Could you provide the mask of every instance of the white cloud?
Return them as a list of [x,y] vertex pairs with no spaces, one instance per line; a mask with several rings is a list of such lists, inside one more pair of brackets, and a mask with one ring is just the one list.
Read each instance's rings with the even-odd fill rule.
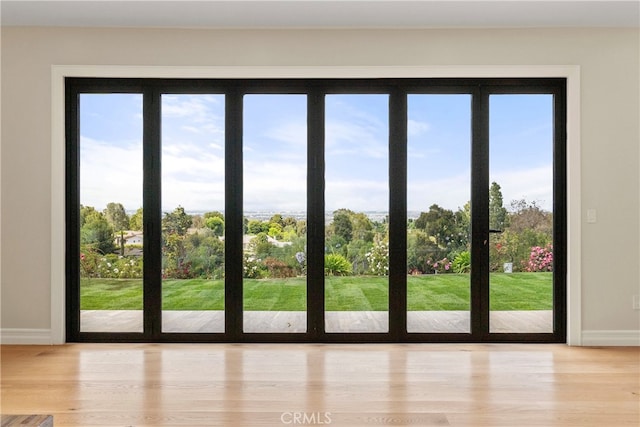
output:
[[346,121],[341,121],[333,120],[327,122],[326,129],[326,141],[325,143],[327,156],[338,155],[358,155],[359,157],[384,158],[388,158],[388,130],[366,127]]
[[104,209],[109,202],[121,202],[127,210],[133,210],[142,206],[142,141],[129,141],[125,144],[118,145],[81,136],[80,145],[80,204],[92,206],[99,210]]
[[[224,210],[225,171],[223,118],[214,113],[220,109],[219,96],[164,95],[163,100],[163,117],[168,119],[163,126],[162,157],[162,211],[170,211],[180,204],[189,211]],[[326,184],[326,210],[347,208],[359,211],[388,211],[389,191],[387,169],[377,174],[360,166],[381,164],[378,159],[388,159],[388,128],[385,120],[342,103],[326,121],[326,153],[328,166],[332,155],[351,160],[345,171],[350,178],[337,180],[328,173]],[[261,140],[244,141],[244,210],[305,211],[307,200],[306,123],[286,117],[282,122],[265,125]],[[81,203],[102,209],[110,202],[120,202],[130,211],[142,206],[142,141],[101,141],[81,136]],[[434,179],[411,180],[408,184],[408,211],[426,211],[433,202],[455,211],[470,199],[470,179],[467,171],[457,175]],[[523,199],[536,202],[544,209],[551,209],[553,176],[551,165],[532,169],[498,171],[490,177],[501,185],[506,207],[512,200]],[[430,130],[430,123],[408,120],[409,135],[424,134]],[[436,148],[409,148],[409,158],[433,157]],[[459,168],[443,172],[449,175]],[[364,179],[365,173],[375,178]]]
[[306,151],[307,137],[307,128],[306,123],[294,122],[286,123],[269,130],[265,134],[266,137],[277,141],[283,142],[294,147],[301,148]]
[[418,136],[425,133],[431,129],[431,125],[428,123],[410,119],[408,119],[407,126],[407,131],[409,136]]
[[244,175],[243,179],[244,193],[243,197],[245,210],[267,210],[302,211],[306,210],[306,203],[307,177],[306,162],[290,163],[285,163],[273,161],[251,161],[244,164],[243,169]]
[[470,200],[470,178],[468,173],[439,179],[427,180],[413,180],[408,182],[407,199],[407,207],[408,211],[427,211],[432,204],[437,204],[442,207],[447,209],[456,210]]
[[388,200],[389,196],[389,192],[388,185],[386,180],[379,181],[369,180],[354,179],[346,181],[328,180],[325,185],[325,203],[327,211],[331,211],[341,208],[347,208],[356,211],[387,211],[389,204]]
[[553,204],[553,169],[552,165],[547,165],[528,169],[500,171],[491,175],[491,181],[496,181],[501,187],[505,207],[509,207],[511,201],[525,199],[529,202],[535,201],[538,206],[551,212]]
[[[552,187],[553,183],[552,166],[547,166],[518,170],[503,171],[492,174],[491,181],[496,181],[501,187],[505,207],[509,208],[511,201],[525,199],[530,202],[534,201],[543,209],[551,211],[552,207]],[[408,191],[407,198],[409,211],[426,211],[431,204],[435,203],[447,209],[456,210],[470,200],[470,178],[468,173],[440,179],[422,180],[413,180],[408,183]]]

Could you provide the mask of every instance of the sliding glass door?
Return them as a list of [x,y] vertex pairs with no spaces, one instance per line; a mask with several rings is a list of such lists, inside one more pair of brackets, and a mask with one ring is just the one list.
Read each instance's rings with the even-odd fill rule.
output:
[[102,332],[107,333],[130,332],[143,333],[143,284],[142,269],[143,257],[142,218],[138,211],[142,206],[143,186],[142,96],[136,93],[100,94],[84,93],[77,98],[79,135],[77,145],[80,164],[78,182],[79,204],[74,211],[78,216],[76,240],[79,244],[79,252],[75,254],[79,262],[79,286],[80,332]]
[[305,249],[306,245],[307,117],[306,110],[307,100],[305,95],[283,95],[247,94],[243,100],[243,223],[247,224],[243,237],[243,332],[258,333],[305,333],[307,327]]
[[327,215],[325,234],[324,278],[325,290],[325,331],[329,333],[348,332],[389,332],[388,299],[389,292],[388,261],[389,236],[388,231],[389,184],[386,172],[389,168],[388,152],[389,131],[388,120],[389,97],[385,94],[368,94],[362,95],[349,94],[345,95],[326,95],[325,102],[325,209]]
[[490,333],[553,333],[554,264],[553,143],[554,132],[553,119],[553,96],[546,94],[495,94],[489,98],[490,116],[489,211],[490,243]]
[[407,331],[413,333],[471,333],[470,303],[471,275],[470,237],[471,215],[471,96],[467,94],[412,94],[408,96],[407,197]]
[[224,333],[224,238],[225,174],[224,123],[225,97],[219,94],[163,94],[161,98],[161,218],[162,332],[181,333]]
[[565,82],[561,79],[194,80],[184,79],[68,79],[67,84],[67,338],[72,341],[219,342],[564,342],[566,330]]

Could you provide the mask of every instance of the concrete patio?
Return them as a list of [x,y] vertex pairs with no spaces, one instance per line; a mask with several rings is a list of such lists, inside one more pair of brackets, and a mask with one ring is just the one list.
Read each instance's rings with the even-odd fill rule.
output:
[[[551,333],[553,329],[553,318],[551,310],[537,310],[535,311],[492,311],[490,315],[491,333]],[[407,330],[411,333],[427,332],[440,333],[470,333],[470,313],[466,311],[409,311],[407,315]],[[143,332],[143,312],[139,310],[83,310],[81,314],[81,332]],[[185,333],[224,333],[224,311],[163,311],[162,332]],[[250,332],[272,333],[277,332],[304,333],[306,329],[306,312],[292,311],[245,311],[244,315],[243,332]],[[325,313],[325,332],[388,332],[388,312],[378,311],[342,311]]]

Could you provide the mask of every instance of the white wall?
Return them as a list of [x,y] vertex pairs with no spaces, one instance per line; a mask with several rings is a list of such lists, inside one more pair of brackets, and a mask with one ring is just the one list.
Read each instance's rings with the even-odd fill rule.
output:
[[1,181],[1,326],[5,334],[14,334],[14,341],[43,340],[51,328],[51,199],[52,65],[249,66],[348,66],[579,65],[581,72],[580,182],[582,209],[595,208],[598,212],[597,224],[581,224],[581,302],[583,344],[640,343],[640,312],[632,310],[632,295],[640,293],[640,158],[639,141],[640,43],[638,30],[620,29],[596,29],[353,31],[250,31],[6,28],[2,30],[1,99],[2,138]]

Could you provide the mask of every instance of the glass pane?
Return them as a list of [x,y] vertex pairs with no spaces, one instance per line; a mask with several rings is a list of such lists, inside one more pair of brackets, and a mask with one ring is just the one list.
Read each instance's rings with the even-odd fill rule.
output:
[[138,94],[80,94],[80,288],[81,332],[143,332],[142,237],[142,216],[137,214],[142,205],[142,96]]
[[243,332],[305,332],[307,323],[306,312],[306,249],[307,117],[306,110],[307,100],[305,95],[261,95],[245,95],[243,113],[243,201],[246,230],[244,237],[243,322]]
[[327,95],[326,99],[325,160],[325,203],[327,214],[325,245],[325,332],[388,332],[388,216],[389,195],[388,180],[389,163],[388,158],[389,133],[388,118],[388,95]]
[[492,95],[490,99],[490,180],[491,184],[489,198],[490,222],[490,285],[490,333],[553,333],[552,311],[553,305],[553,229],[552,225],[553,187],[553,95]]
[[408,95],[407,207],[408,213],[407,236],[407,267],[409,275],[407,281],[407,332],[438,333],[470,333],[470,271],[471,267],[469,239],[470,227],[470,192],[471,102],[470,95]]
[[161,103],[162,119],[161,137],[162,147],[162,278],[162,332],[185,332],[224,333],[224,212],[225,203],[224,190],[225,175],[224,136],[224,95],[172,95],[164,94]]

